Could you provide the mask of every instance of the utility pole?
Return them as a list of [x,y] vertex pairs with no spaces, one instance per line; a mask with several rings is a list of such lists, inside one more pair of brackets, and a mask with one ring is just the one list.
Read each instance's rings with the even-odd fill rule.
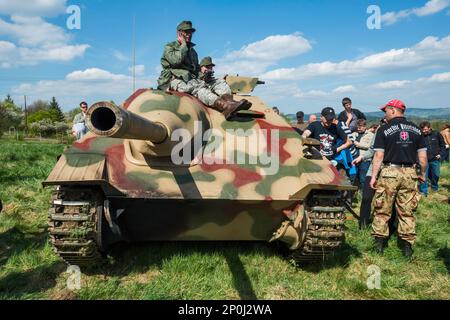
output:
[[133,86],[133,93],[135,92],[136,88],[136,75],[135,71],[136,61],[136,54],[135,50],[136,44],[135,34],[136,32],[135,27],[136,21],[136,17],[134,14],[133,19],[133,25],[132,48],[132,53],[133,57],[132,58],[133,64],[132,68]]
[[28,130],[27,117],[27,99],[25,94],[24,97],[24,104],[25,120],[25,128],[26,132]]

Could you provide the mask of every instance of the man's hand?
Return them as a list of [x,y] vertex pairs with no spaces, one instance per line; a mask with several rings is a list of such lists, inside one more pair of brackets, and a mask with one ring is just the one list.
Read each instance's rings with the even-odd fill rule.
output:
[[205,82],[209,82],[209,81],[213,80],[214,75],[214,71],[207,71],[204,75],[204,80]]
[[425,183],[426,182],[425,175],[426,174],[420,174],[419,176],[418,174],[418,179],[421,183]]
[[357,158],[353,160],[352,165],[357,165],[362,162],[362,156],[361,156],[357,157]]
[[184,44],[184,45],[186,44],[186,40],[183,34],[181,33],[183,32],[177,32],[177,38],[178,42],[182,45]]
[[376,177],[371,177],[370,186],[372,189],[376,190],[377,188],[376,184],[377,180]]
[[436,157],[437,160],[440,160],[441,158],[440,154],[439,156],[438,154]]
[[347,116],[348,118],[346,122],[346,124],[348,127],[353,119],[353,117],[352,113],[347,113]]

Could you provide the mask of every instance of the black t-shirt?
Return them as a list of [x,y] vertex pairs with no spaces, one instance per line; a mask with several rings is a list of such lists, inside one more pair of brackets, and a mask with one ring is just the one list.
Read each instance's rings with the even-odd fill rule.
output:
[[417,157],[417,153],[420,151],[427,151],[425,141],[420,129],[413,123],[401,117],[392,120],[379,128],[376,134],[374,146],[374,150],[384,152],[384,156],[383,163],[388,164],[386,163],[401,165],[412,165],[416,163]]
[[307,128],[311,133],[310,137],[319,140],[321,144],[320,151],[321,154],[330,160],[335,156],[337,147],[336,144],[338,137],[345,143],[347,140],[347,136],[345,132],[341,128],[334,124],[332,124],[329,128],[325,128],[319,120],[310,124]]

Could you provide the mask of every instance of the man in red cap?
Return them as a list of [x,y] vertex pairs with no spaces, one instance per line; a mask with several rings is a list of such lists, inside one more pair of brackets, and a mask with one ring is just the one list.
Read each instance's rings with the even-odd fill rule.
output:
[[[418,181],[424,181],[427,164],[427,150],[424,138],[420,130],[413,122],[407,121],[404,115],[406,110],[405,104],[399,100],[392,100],[380,109],[385,113],[386,124],[380,127],[376,134],[374,146],[375,153],[373,163],[373,170],[370,185],[376,192],[374,198],[375,213],[372,228],[372,234],[375,238],[375,248],[377,252],[382,253],[386,244],[389,234],[388,222],[391,218],[392,210],[394,203],[398,218],[398,235],[404,256],[411,257],[413,252],[412,247],[416,238],[414,213],[417,208],[420,197],[418,187]],[[415,167],[418,158],[420,165],[420,175],[418,176]]]

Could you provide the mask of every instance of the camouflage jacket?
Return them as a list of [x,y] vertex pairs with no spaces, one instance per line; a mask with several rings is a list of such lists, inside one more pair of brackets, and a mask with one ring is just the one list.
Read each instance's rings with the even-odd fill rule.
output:
[[188,46],[179,44],[178,40],[173,42],[168,43],[165,47],[161,62],[163,69],[158,80],[159,89],[168,85],[172,79],[177,78],[187,82],[192,79],[197,78],[200,68],[198,60],[198,56],[194,48],[195,44],[192,43]]

